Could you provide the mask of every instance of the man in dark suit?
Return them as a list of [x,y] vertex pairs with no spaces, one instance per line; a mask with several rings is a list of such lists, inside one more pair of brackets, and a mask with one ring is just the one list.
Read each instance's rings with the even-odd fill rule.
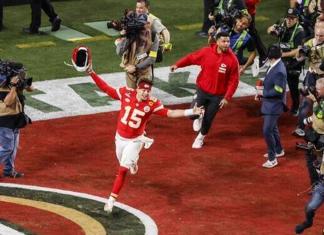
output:
[[31,0],[31,10],[32,18],[30,26],[26,28],[22,28],[24,33],[35,34],[39,34],[39,28],[41,24],[41,10],[42,10],[47,14],[52,25],[51,31],[54,32],[60,30],[61,20],[56,13],[53,6],[50,1],[51,0]]
[[277,122],[280,116],[284,112],[286,105],[286,94],[287,74],[286,69],[284,64],[281,60],[282,53],[280,47],[276,45],[271,45],[268,50],[268,57],[270,62],[270,66],[265,77],[263,85],[263,90],[259,89],[258,92],[259,97],[262,98],[262,104],[261,111],[263,115],[264,119],[263,128],[263,133],[268,150],[264,157],[269,158],[262,166],[266,168],[272,168],[278,165],[277,158],[285,155],[284,150],[281,144],[278,126]]

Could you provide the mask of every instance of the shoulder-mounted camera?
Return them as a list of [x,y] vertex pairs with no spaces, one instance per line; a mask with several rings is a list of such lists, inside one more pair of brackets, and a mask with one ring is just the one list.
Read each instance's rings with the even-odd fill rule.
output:
[[18,80],[17,84],[14,85],[15,86],[20,89],[25,89],[26,87],[30,87],[32,84],[32,78],[30,77],[26,77],[26,71],[22,63],[15,62],[11,61],[6,61],[0,60],[0,85],[1,87],[10,86],[8,87],[13,86],[13,84],[11,84],[11,79],[16,76],[18,76]]
[[125,17],[125,25],[126,37],[128,38],[132,38],[139,34],[141,30],[143,30],[144,29],[146,24],[147,24],[147,15],[145,14],[137,14],[136,12],[132,11],[130,11]]

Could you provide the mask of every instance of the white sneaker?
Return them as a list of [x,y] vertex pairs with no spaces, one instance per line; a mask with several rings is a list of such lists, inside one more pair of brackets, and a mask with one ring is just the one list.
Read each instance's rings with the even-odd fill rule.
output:
[[293,134],[300,137],[304,137],[305,135],[305,131],[302,129],[298,127],[293,131]]
[[114,202],[115,204],[116,199],[114,199],[114,198],[110,196],[106,203],[104,207],[104,211],[106,211],[108,213],[112,213],[113,208],[114,206]]
[[[280,153],[276,153],[276,158],[282,157],[286,154],[285,153],[283,149]],[[268,158],[268,153],[264,154],[264,157],[267,158]]]
[[262,167],[267,168],[272,168],[278,165],[278,163],[276,159],[272,160],[274,161],[267,160],[262,166]]
[[197,132],[200,131],[202,124],[203,115],[200,115],[199,118],[198,118],[193,121],[193,130]]
[[256,56],[252,65],[251,64],[251,69],[252,75],[253,77],[257,77],[259,73],[259,56]]
[[203,148],[202,147],[204,143],[204,137],[202,137],[199,135],[198,135],[192,145],[192,148],[197,149]]
[[134,175],[137,173],[138,169],[138,165],[136,164],[132,165],[129,169],[131,174]]

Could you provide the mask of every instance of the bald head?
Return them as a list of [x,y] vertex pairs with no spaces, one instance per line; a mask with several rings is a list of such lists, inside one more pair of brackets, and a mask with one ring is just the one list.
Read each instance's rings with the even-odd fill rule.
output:
[[322,44],[320,43],[324,42],[324,21],[318,21],[315,25],[314,31],[315,33],[316,44]]
[[320,97],[324,97],[324,78],[321,78],[317,80],[316,83],[316,90],[319,96]]

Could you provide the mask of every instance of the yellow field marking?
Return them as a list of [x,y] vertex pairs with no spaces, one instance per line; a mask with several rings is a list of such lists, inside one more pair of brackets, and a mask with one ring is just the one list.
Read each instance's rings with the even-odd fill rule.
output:
[[85,233],[85,235],[105,235],[107,234],[103,226],[97,221],[89,216],[74,209],[50,203],[45,202],[19,198],[6,196],[0,196],[0,201],[17,204],[21,205],[28,206],[47,211],[57,214],[73,222],[81,227]]
[[91,42],[100,41],[111,40],[111,38],[107,36],[103,35],[99,35],[101,36],[97,36],[89,38],[74,38],[68,39],[68,41],[75,42]]
[[42,42],[38,42],[25,44],[17,44],[16,47],[21,49],[32,48],[46,47],[51,46],[56,46],[56,44],[52,41],[46,41]]
[[261,16],[263,15],[259,16],[256,16],[256,21],[267,21],[271,18],[263,16]]
[[175,25],[175,29],[176,28],[183,31],[188,30],[196,29],[200,29],[202,25],[201,23],[194,23],[196,24],[182,25]]

